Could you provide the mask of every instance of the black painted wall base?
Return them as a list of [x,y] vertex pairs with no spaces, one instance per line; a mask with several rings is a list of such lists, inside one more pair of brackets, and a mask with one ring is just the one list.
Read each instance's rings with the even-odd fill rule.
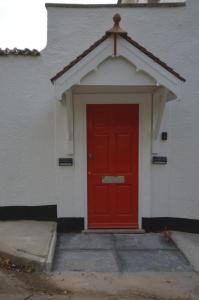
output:
[[163,217],[161,218],[142,218],[142,228],[146,230],[146,232],[156,232],[161,231],[165,229],[172,230],[188,232],[193,233],[199,233],[199,220],[190,219],[178,218]]
[[57,229],[58,233],[71,232],[79,232],[83,230],[84,230],[84,218],[58,218],[57,221]]
[[57,205],[47,205],[43,206],[8,206],[0,207],[0,220],[5,220],[3,221],[10,220],[29,220],[50,221],[56,221],[57,219]]
[[43,206],[8,206],[0,207],[0,220],[4,221],[15,220],[27,220],[48,221],[53,221],[57,222],[57,231],[60,232],[78,232],[82,230],[84,230],[84,218],[57,218],[57,205],[47,205]]
[[[27,220],[50,221],[57,221],[57,232],[79,232],[84,230],[84,217],[74,218],[57,218],[57,205],[46,205],[44,206],[8,206],[0,207],[0,220],[6,221],[7,220]],[[156,232],[164,230],[164,229],[181,231],[193,233],[199,233],[199,220],[190,219],[176,218],[162,217],[164,218],[142,218],[142,228],[146,230],[146,232]]]

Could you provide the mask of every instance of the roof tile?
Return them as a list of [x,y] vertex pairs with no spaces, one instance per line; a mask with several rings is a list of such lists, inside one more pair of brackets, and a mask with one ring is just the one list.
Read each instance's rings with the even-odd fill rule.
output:
[[24,56],[39,56],[40,54],[40,52],[39,51],[35,49],[31,50],[27,48],[23,49],[13,48],[15,49],[8,49],[10,48],[2,49],[0,47],[0,56],[6,56],[10,55],[21,56],[19,55]]

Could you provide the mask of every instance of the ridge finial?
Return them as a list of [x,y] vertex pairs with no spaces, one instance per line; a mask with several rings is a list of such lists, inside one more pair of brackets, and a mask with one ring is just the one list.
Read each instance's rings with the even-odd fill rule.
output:
[[106,32],[109,34],[113,33],[114,34],[127,34],[127,32],[120,27],[121,15],[118,13],[116,13],[113,17],[114,24],[112,28]]

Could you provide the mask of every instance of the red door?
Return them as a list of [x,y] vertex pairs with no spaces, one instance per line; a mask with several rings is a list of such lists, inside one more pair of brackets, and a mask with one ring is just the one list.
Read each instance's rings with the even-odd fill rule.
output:
[[87,126],[88,170],[88,228],[138,228],[138,156],[139,106],[132,104],[106,104],[104,105],[87,105]]

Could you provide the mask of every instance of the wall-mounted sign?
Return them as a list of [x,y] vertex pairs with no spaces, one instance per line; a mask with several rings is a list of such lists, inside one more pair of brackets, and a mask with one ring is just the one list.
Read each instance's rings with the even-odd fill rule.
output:
[[58,162],[59,164],[59,166],[73,166],[74,163],[73,158],[59,158]]
[[152,163],[155,164],[163,165],[167,164],[167,157],[165,156],[153,156],[152,159]]

